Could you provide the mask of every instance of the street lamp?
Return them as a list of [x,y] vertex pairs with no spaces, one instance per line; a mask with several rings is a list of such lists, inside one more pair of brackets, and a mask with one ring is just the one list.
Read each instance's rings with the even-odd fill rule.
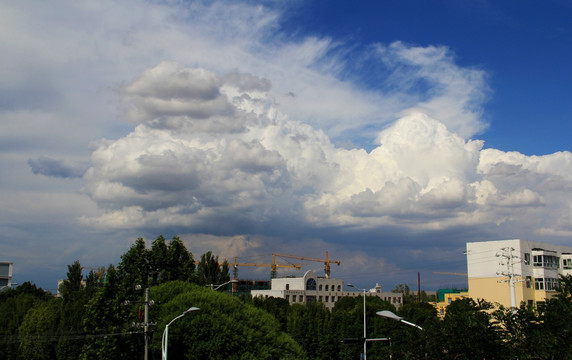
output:
[[219,285],[213,284],[209,284],[210,288],[215,291],[224,286],[231,283],[236,283],[239,281],[235,279],[229,281]]
[[423,330],[423,328],[422,327],[418,325],[405,320],[401,317],[388,310],[382,310],[384,311],[380,311],[376,312],[377,315],[391,319],[417,328],[421,330]]
[[181,314],[170,321],[165,327],[165,328],[162,339],[162,360],[167,360],[168,340],[168,329],[171,324],[176,320],[186,315],[191,312],[200,310],[200,308],[195,307],[191,307]]
[[368,359],[367,358],[367,338],[366,317],[366,289],[361,289],[357,287],[352,284],[347,284],[348,286],[356,289],[360,291],[363,290],[363,333],[364,341],[363,345],[364,349],[363,351],[364,355],[364,360]]

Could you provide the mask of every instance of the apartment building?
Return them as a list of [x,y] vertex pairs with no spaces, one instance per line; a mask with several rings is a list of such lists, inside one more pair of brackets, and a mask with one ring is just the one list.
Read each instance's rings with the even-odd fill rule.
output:
[[472,299],[483,299],[509,307],[513,304],[518,307],[523,302],[529,305],[535,305],[543,302],[555,295],[559,284],[559,275],[572,275],[572,247],[556,245],[518,239],[479,242],[471,242],[466,244],[467,269],[469,293]]
[[[305,304],[316,302],[322,302],[328,309],[332,309],[337,301],[344,296],[358,297],[363,295],[363,291],[348,291],[344,290],[344,280],[316,276],[315,272],[311,270],[305,273],[303,277],[289,277],[275,278],[271,280],[271,290],[252,290],[250,294],[254,297],[260,296],[265,297],[273,297],[282,298],[288,300],[290,304],[300,303]],[[381,285],[377,284],[375,288],[366,291],[366,296],[377,296],[391,303],[398,309],[403,304],[403,294],[399,293],[383,292]]]

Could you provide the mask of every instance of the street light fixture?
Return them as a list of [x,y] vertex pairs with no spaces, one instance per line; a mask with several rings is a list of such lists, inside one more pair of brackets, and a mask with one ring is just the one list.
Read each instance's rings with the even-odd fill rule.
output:
[[420,326],[411,322],[405,320],[401,317],[388,310],[382,310],[384,311],[380,311],[376,312],[377,315],[391,319],[417,328],[421,330],[423,330],[424,329]]
[[206,286],[210,286],[211,289],[216,291],[217,290],[222,287],[228,284],[232,283],[236,283],[239,281],[235,279],[229,281],[219,285],[214,284],[210,284]]
[[168,340],[168,329],[171,324],[178,319],[186,315],[191,312],[200,310],[200,308],[195,307],[191,307],[181,314],[170,321],[165,327],[165,328],[162,339],[162,360],[167,360]]
[[358,291],[362,291],[363,290],[363,334],[364,340],[363,347],[364,347],[363,351],[364,357],[363,359],[366,360],[367,358],[367,337],[366,316],[366,288],[362,289],[359,288],[353,285],[354,284],[346,284],[350,287],[357,289]]

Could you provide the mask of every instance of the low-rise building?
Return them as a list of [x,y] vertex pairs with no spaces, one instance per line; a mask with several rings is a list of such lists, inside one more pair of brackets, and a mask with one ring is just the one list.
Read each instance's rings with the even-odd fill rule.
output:
[[471,242],[466,244],[468,284],[470,296],[475,300],[482,299],[508,307],[513,303],[518,307],[523,302],[531,306],[544,302],[556,294],[559,284],[559,275],[572,275],[572,247],[556,245],[518,239],[478,242]]
[[11,262],[3,261],[1,262],[0,263],[0,290],[6,288],[8,288],[12,286],[12,279],[13,263]]
[[[315,272],[310,270],[305,273],[303,277],[289,277],[275,278],[271,280],[271,290],[255,290],[251,291],[251,296],[273,297],[282,298],[288,300],[290,304],[300,303],[305,304],[317,302],[322,302],[327,308],[332,309],[337,301],[341,298],[347,296],[355,297],[363,295],[363,291],[344,291],[344,280],[316,276]],[[403,304],[403,293],[382,292],[382,286],[376,283],[376,287],[366,292],[367,296],[377,296],[391,303],[398,309]]]

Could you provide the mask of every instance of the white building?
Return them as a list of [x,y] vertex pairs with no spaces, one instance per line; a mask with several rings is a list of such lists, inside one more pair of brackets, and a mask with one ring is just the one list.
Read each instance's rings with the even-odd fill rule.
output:
[[[305,304],[316,302],[322,302],[327,308],[332,309],[337,301],[343,297],[355,297],[363,295],[363,291],[344,291],[344,285],[343,280],[315,276],[317,275],[311,270],[305,273],[303,277],[291,277],[275,278],[271,280],[271,290],[252,290],[250,294],[254,297],[260,296],[265,297],[273,297],[282,298],[288,300],[290,304],[300,303]],[[366,292],[367,296],[377,296],[391,303],[398,309],[403,304],[403,293],[382,292],[381,285],[376,284],[376,287]]]
[[[572,247],[555,245],[518,239],[466,243],[467,268],[469,292],[470,297],[474,299],[484,299],[490,302],[502,304],[506,307],[511,307],[512,296],[517,307],[523,302],[530,305],[545,301],[555,294],[559,283],[559,275],[572,275]],[[511,281],[515,289],[511,291]]]
[[11,262],[0,262],[0,289],[7,288],[11,287],[12,283],[12,273],[13,263]]

